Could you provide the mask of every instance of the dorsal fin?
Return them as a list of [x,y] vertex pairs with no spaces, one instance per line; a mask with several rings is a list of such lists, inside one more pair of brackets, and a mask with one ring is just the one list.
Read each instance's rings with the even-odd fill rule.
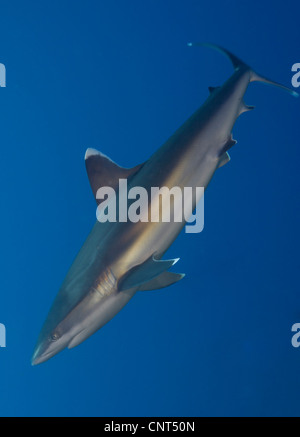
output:
[[[92,148],[88,148],[85,155],[85,161],[87,173],[94,197],[96,198],[96,194],[98,189],[104,186],[108,186],[117,189],[119,183],[119,179],[126,179],[137,172],[143,165],[143,163],[135,167],[131,168],[127,168],[121,167],[105,155],[98,151]],[[98,204],[102,201],[100,200],[96,199]]]
[[214,86],[209,86],[208,88],[211,95],[214,91],[215,91],[220,88],[220,86],[212,87]]

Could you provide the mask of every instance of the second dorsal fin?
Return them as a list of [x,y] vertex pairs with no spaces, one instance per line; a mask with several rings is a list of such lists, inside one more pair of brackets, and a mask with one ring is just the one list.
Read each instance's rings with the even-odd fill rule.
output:
[[211,94],[217,90],[220,89],[220,86],[212,87],[214,86],[210,86],[208,87],[210,94]]
[[[85,155],[85,162],[87,173],[94,197],[96,198],[96,193],[100,187],[107,186],[117,189],[119,183],[119,179],[126,179],[137,172],[141,168],[143,164],[137,166],[132,168],[127,168],[121,167],[113,161],[108,157],[100,152],[92,148],[88,148]],[[97,199],[96,199],[98,204],[102,201]]]

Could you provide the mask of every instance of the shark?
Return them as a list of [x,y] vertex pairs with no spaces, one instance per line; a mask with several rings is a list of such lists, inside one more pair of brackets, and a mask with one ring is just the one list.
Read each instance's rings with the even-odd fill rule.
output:
[[[154,222],[136,221],[96,222],[69,270],[55,299],[39,335],[32,358],[32,366],[46,361],[66,348],[70,349],[80,344],[111,320],[133,297],[138,291],[155,290],[172,285],[183,279],[184,275],[169,270],[179,259],[163,259],[164,254],[175,240],[185,224],[184,220],[165,222],[161,220]],[[161,147],[145,162],[132,168],[121,167],[105,155],[94,149],[88,148],[85,155],[86,170],[93,193],[99,206],[102,200],[96,197],[99,187],[108,186],[116,190],[119,197],[118,184],[121,179],[127,181],[128,189],[134,187],[143,187],[149,192],[153,186],[166,187],[202,187],[206,189],[216,170],[228,163],[230,159],[228,151],[237,143],[231,134],[236,119],[243,113],[255,108],[244,103],[243,97],[250,83],[256,81],[282,88],[294,96],[299,96],[296,92],[255,72],[252,68],[227,50],[219,46],[208,43],[189,43],[190,46],[204,46],[212,48],[220,52],[230,60],[234,69],[233,73],[221,87],[209,87],[209,96],[202,106],[191,115]],[[199,199],[195,195],[192,200],[192,209],[196,206]]]

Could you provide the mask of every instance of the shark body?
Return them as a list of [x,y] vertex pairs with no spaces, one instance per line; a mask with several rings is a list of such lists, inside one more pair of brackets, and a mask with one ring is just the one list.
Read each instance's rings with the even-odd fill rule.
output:
[[[178,260],[162,260],[162,256],[179,234],[186,222],[136,222],[101,223],[97,221],[71,267],[54,302],[39,336],[32,359],[32,364],[42,363],[66,348],[75,347],[113,318],[129,301],[138,291],[162,288],[181,280],[184,275],[167,271]],[[128,187],[142,186],[149,192],[153,186],[164,187],[207,187],[215,171],[230,160],[228,150],[236,143],[231,134],[234,123],[240,114],[254,108],[244,104],[243,97],[250,82],[259,81],[278,86],[295,95],[296,93],[255,73],[250,67],[226,50],[209,44],[200,44],[213,47],[229,57],[234,67],[234,74],[220,87],[210,89],[210,95],[204,104],[144,163],[131,169],[122,168],[101,153],[93,149],[88,149],[85,156],[86,168],[94,195],[101,186],[110,186],[116,189],[119,179],[127,179]],[[193,200],[194,208],[198,199]]]

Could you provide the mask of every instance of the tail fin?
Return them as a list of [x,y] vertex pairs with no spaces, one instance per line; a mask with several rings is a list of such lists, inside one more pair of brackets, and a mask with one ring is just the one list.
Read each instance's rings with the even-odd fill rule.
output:
[[212,48],[216,50],[227,57],[231,61],[233,65],[236,70],[243,66],[247,67],[250,69],[244,62],[234,55],[227,50],[220,46],[214,44],[208,43],[190,43],[192,42],[188,43],[188,46],[199,46]]
[[260,75],[253,71],[252,74],[250,81],[255,81],[262,82],[269,85],[278,87],[286,91],[295,97],[299,97],[299,94],[295,91],[279,83],[273,81],[265,77]]
[[209,43],[188,43],[188,46],[200,46],[209,47],[214,49],[218,51],[230,59],[236,71],[241,68],[245,67],[251,71],[251,76],[250,81],[257,81],[265,83],[283,89],[295,97],[299,97],[299,94],[293,90],[283,85],[273,81],[258,74],[254,70],[241,60],[227,50],[220,46]]

